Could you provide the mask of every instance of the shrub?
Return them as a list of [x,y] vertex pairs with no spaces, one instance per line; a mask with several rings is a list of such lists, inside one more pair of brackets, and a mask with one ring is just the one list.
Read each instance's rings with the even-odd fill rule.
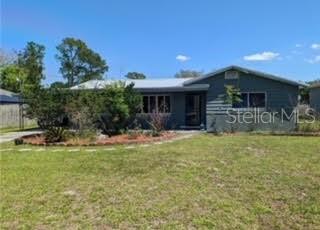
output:
[[66,112],[69,122],[69,126],[76,130],[77,131],[77,135],[81,136],[86,135],[86,133],[90,132],[92,133],[95,129],[95,117],[94,112],[92,108],[91,103],[95,103],[94,92],[86,91],[77,91],[79,92],[74,92],[70,98],[69,99],[65,107]]
[[16,145],[22,145],[24,142],[22,138],[16,138],[18,139],[14,139],[15,146]]
[[93,133],[97,129],[101,129],[105,134],[109,135],[119,134],[122,130],[126,130],[135,115],[140,108],[141,102],[141,97],[133,88],[133,84],[126,86],[123,82],[119,82],[106,86],[104,89],[95,91],[91,90],[73,90],[53,88],[45,89],[41,88],[34,92],[27,94],[26,97],[29,105],[27,109],[27,116],[37,120],[41,128],[46,129],[48,134],[48,141],[56,142],[61,139],[60,131],[62,127],[70,127],[76,130],[79,136],[89,132]]
[[311,123],[306,121],[304,121],[298,124],[298,131],[303,132],[320,132],[320,120],[315,120],[315,121]]
[[26,116],[32,119],[37,119],[38,123],[41,128],[46,129],[53,126],[63,126],[67,125],[65,109],[65,106],[67,95],[65,91],[54,88],[47,89],[41,88],[34,91],[28,91],[25,97],[28,105],[26,108]]
[[152,135],[155,136],[160,136],[161,132],[164,130],[165,130],[168,118],[167,114],[159,113],[153,112],[155,113],[150,114],[150,120],[148,122],[152,131]]
[[125,84],[121,82],[118,82],[111,85],[106,86],[106,89],[102,90],[97,101],[96,106],[96,113],[98,116],[98,124],[104,133],[110,136],[115,134],[119,134],[123,130],[127,129],[130,120],[137,111],[140,106],[141,98],[139,94],[132,89],[133,85],[125,86]]
[[65,128],[61,127],[58,127],[54,126],[47,129],[44,135],[45,135],[45,140],[47,143],[51,143],[60,142],[66,141],[69,134],[67,130]]

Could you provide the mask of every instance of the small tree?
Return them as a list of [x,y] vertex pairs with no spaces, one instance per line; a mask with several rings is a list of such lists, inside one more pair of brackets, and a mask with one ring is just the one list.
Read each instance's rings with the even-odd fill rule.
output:
[[225,103],[228,104],[234,105],[242,102],[240,89],[235,87],[236,86],[230,85],[225,85],[226,94]]
[[146,77],[143,73],[133,72],[128,72],[125,77],[129,79],[145,79]]

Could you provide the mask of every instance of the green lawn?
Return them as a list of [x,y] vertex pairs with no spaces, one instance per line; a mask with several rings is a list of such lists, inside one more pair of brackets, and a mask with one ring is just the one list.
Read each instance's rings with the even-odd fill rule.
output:
[[[110,228],[207,228],[228,229],[232,228],[249,229],[320,229],[320,137],[296,137],[252,136],[248,135],[228,136],[201,135],[189,139],[142,148],[126,149],[118,145],[115,151],[108,151],[103,147],[99,147],[97,152],[88,152],[88,148],[82,147],[80,152],[54,151],[75,148],[47,148],[45,152],[37,152],[41,147],[2,145],[1,149],[13,148],[10,150],[1,152],[1,223],[3,229],[25,228],[36,229],[54,228],[59,229],[96,228],[101,229]],[[17,151],[32,147],[33,151]]]

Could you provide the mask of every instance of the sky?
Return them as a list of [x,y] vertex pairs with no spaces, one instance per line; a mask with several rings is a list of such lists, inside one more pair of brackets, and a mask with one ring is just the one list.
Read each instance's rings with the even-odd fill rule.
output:
[[189,69],[207,72],[231,65],[237,65],[278,75],[297,81],[309,81],[320,77],[320,0],[314,0],[200,0],[67,0],[1,0],[1,48],[7,51],[23,49],[28,41],[33,41],[45,45],[46,49],[45,64],[46,84],[63,79],[59,71],[59,64],[55,57],[57,45],[66,37],[72,37],[80,39],[86,42],[88,46],[104,58],[109,66],[109,70],[104,77],[111,79],[121,79],[128,72],[133,71],[142,72],[149,78],[169,78],[182,69]]

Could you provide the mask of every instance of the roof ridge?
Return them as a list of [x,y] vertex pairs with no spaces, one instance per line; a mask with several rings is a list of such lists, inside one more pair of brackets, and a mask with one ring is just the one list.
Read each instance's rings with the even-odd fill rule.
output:
[[236,70],[243,72],[251,73],[261,77],[269,78],[267,79],[283,82],[289,84],[300,86],[305,84],[301,83],[299,83],[299,82],[272,74],[256,70],[250,69],[248,68],[235,65],[231,65],[226,67],[218,69],[218,70],[210,72],[201,77],[194,79],[192,79],[184,83],[185,85],[192,84],[200,80],[207,79],[205,78],[211,77],[229,70],[235,69]]

